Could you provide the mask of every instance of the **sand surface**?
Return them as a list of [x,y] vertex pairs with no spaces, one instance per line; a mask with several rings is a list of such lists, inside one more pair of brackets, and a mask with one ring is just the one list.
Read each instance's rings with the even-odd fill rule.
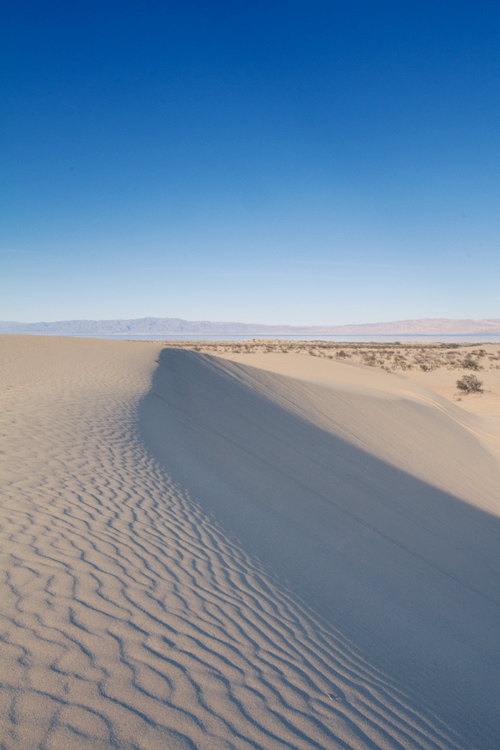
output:
[[1,750],[75,748],[246,750],[294,748],[337,750],[497,750],[500,745],[500,479],[498,420],[475,414],[404,376],[298,355],[219,357],[143,343],[3,335],[0,339],[2,499],[0,509],[0,744]]

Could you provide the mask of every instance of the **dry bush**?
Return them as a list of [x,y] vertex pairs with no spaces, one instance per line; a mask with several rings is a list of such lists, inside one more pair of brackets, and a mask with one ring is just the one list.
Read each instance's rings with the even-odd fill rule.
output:
[[463,378],[456,381],[457,388],[467,394],[481,392],[483,383],[476,376],[472,374],[467,374],[462,377]]
[[462,366],[466,369],[477,371],[482,369],[480,363],[471,356],[467,356],[464,360],[462,364]]

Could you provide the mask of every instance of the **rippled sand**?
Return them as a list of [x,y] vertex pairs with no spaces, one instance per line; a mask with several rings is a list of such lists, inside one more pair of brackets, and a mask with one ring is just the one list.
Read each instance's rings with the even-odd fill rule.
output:
[[0,748],[10,749],[195,748],[213,750],[273,748],[498,750],[500,743],[500,473],[491,424],[428,391],[392,376],[336,363],[282,359],[235,361],[143,343],[2,335],[0,356],[2,449],[0,657]]

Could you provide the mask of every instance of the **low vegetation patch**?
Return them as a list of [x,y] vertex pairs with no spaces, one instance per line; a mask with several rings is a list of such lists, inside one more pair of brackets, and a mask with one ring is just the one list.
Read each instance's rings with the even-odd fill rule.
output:
[[482,369],[482,368],[479,362],[472,357],[468,355],[463,362],[463,367],[466,369],[477,371]]
[[[462,343],[380,342],[339,342],[316,340],[304,341],[276,339],[256,339],[241,341],[164,341],[166,346],[193,350],[216,355],[226,353],[256,354],[279,353],[301,354],[359,365],[364,365],[381,369],[387,372],[407,371],[416,370],[426,374],[440,368],[447,370],[465,370],[470,372],[500,369],[500,350],[490,347],[486,350],[477,344]],[[464,393],[475,392],[467,387],[459,389]]]
[[476,376],[472,374],[465,374],[462,378],[457,380],[456,383],[458,389],[466,394],[481,392],[483,383]]

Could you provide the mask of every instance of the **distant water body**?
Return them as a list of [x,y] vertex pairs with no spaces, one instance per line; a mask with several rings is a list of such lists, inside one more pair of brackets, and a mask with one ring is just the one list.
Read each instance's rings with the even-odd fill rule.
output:
[[410,342],[430,343],[434,342],[453,343],[500,343],[500,335],[477,334],[463,335],[396,335],[304,335],[256,334],[234,335],[200,334],[190,334],[119,334],[105,335],[79,334],[78,337],[124,340],[162,341],[250,341],[255,339],[301,341],[348,342],[377,342],[381,343]]

